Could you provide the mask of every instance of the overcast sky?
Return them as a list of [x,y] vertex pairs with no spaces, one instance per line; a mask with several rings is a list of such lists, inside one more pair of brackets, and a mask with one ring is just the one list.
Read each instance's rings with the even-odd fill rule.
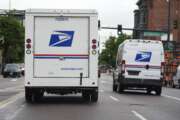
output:
[[[134,24],[134,16],[133,11],[137,8],[136,3],[139,0],[11,0],[11,9],[19,9],[21,10],[31,8],[35,8],[62,9],[95,9],[98,11],[102,26],[117,26],[117,24],[121,24],[124,26],[122,27],[127,27],[132,28]],[[109,31],[105,30],[107,31],[101,31],[101,36],[102,42],[110,35],[115,35],[116,33],[116,31]],[[0,9],[8,9],[9,7],[9,0],[0,0]]]

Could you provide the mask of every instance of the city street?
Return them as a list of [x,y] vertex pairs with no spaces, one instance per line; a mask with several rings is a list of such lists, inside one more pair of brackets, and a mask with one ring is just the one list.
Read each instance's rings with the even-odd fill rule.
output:
[[145,91],[135,91],[129,90],[122,94],[112,92],[112,77],[106,74],[102,74],[101,78],[99,81],[100,85],[99,92],[99,99],[97,103],[93,103],[85,102],[81,99],[80,95],[70,95],[66,96],[50,95],[46,95],[40,103],[36,103],[30,104],[26,103],[24,97],[23,82],[24,78],[0,78],[0,120],[180,120],[180,89],[174,88],[176,89],[168,88],[163,88],[162,96],[151,95],[147,95]]

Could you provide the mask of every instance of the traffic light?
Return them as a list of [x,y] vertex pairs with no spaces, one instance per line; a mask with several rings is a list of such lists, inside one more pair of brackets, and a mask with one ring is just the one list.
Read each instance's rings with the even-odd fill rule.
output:
[[174,29],[178,29],[178,20],[174,20],[173,23],[173,27]]
[[98,20],[98,27],[99,31],[101,27],[101,22],[102,21]]
[[120,25],[118,24],[117,28],[117,32],[118,34],[122,33],[122,25]]

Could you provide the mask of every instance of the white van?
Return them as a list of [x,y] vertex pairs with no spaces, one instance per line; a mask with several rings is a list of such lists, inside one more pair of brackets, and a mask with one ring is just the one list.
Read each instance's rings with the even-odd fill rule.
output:
[[177,68],[177,70],[175,76],[173,76],[173,87],[176,87],[180,88],[180,64]]
[[114,91],[123,92],[124,89],[127,89],[131,87],[141,88],[145,88],[149,94],[152,90],[156,91],[156,94],[159,95],[161,94],[162,86],[162,82],[164,59],[164,55],[163,46],[161,41],[146,40],[142,40],[128,39],[130,40],[126,40],[121,44],[119,46],[116,63],[116,71],[114,72],[113,79],[114,77],[113,85],[113,89]]
[[25,70],[25,97],[27,101],[39,100],[43,96],[44,92],[49,93],[61,94],[76,93],[82,93],[82,96],[87,99],[96,102],[98,99],[98,13],[94,10],[68,10],[60,9],[62,10],[39,9],[32,9],[26,10],[25,21]]

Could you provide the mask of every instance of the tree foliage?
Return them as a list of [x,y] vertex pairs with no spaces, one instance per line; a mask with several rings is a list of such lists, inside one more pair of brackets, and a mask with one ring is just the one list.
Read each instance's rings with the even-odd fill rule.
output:
[[99,64],[104,65],[108,65],[113,67],[115,66],[116,58],[117,51],[119,46],[125,39],[129,39],[131,37],[125,34],[122,34],[117,37],[117,38],[113,36],[110,36],[108,40],[105,42],[105,49],[103,49],[99,57]]
[[2,40],[1,41],[0,46],[2,53],[2,58],[3,58],[2,62],[5,63],[19,62],[23,62],[24,56],[24,28],[22,24],[14,17],[10,15],[6,16],[0,16],[0,38],[4,39]]

